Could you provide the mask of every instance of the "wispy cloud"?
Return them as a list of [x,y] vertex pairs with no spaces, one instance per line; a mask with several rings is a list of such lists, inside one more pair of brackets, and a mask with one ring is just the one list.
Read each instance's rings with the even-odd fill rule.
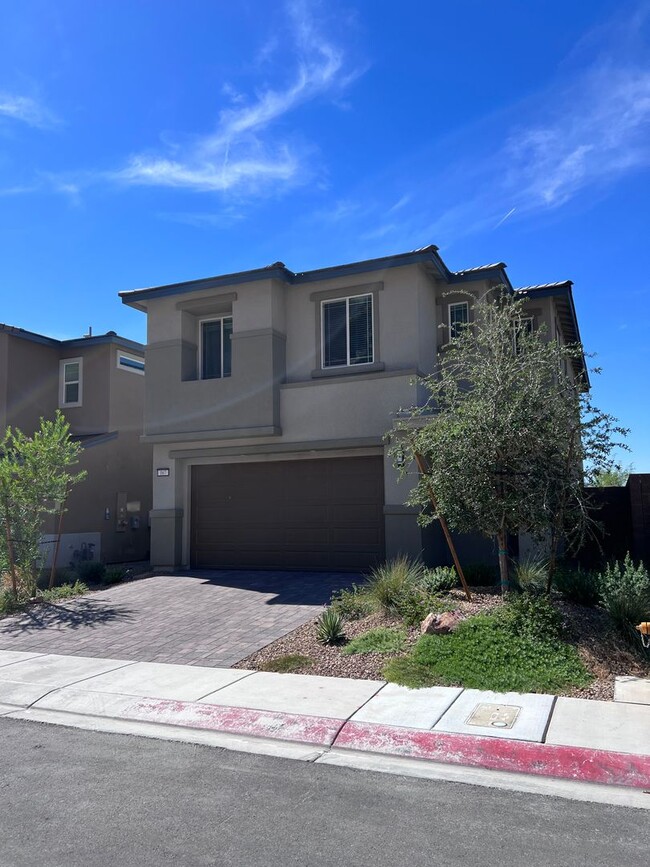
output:
[[[383,171],[380,178],[365,179],[347,194],[355,200],[364,202],[364,208],[341,215],[341,231],[367,241],[366,256],[390,247],[398,250],[433,242],[445,248],[468,235],[482,233],[553,212],[595,193],[603,194],[621,178],[650,168],[650,39],[648,33],[650,2],[585,35],[545,89],[492,116],[476,120],[470,127],[449,132],[444,141],[436,141],[426,150],[405,155],[401,163]],[[418,194],[400,196],[399,190],[408,189],[418,177]],[[377,189],[387,190],[384,196],[377,196]],[[437,164],[442,168],[437,172],[430,169]],[[391,218],[398,209],[399,219]]]
[[32,127],[45,129],[56,126],[61,122],[55,114],[33,98],[0,91],[0,116],[24,123]]
[[[295,143],[296,136],[266,135],[271,125],[307,102],[323,95],[334,99],[348,86],[358,72],[347,68],[343,50],[325,36],[312,16],[309,3],[295,0],[287,5],[293,39],[295,67],[289,82],[282,87],[266,87],[249,100],[229,83],[225,87],[225,93],[234,104],[221,110],[214,132],[195,137],[189,145],[177,145],[172,153],[164,154],[151,152],[134,155],[123,168],[113,174],[114,178],[127,184],[172,187],[207,192],[248,191],[270,186],[276,188],[300,180],[305,169],[304,154]],[[270,41],[263,53],[268,54]]]
[[524,209],[559,207],[589,186],[609,184],[623,174],[650,165],[650,69],[631,66],[617,66],[608,61],[590,69],[570,88],[562,94],[553,117],[547,123],[535,123],[512,132],[504,155],[512,161],[506,184],[519,198]]

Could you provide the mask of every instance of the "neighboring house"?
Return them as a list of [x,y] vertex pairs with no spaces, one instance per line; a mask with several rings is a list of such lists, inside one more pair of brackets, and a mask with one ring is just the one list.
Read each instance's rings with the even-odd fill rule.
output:
[[[66,565],[78,559],[100,559],[105,562],[123,562],[147,559],[149,552],[148,514],[151,507],[152,447],[141,442],[144,395],[144,346],[109,332],[104,335],[62,341],[0,323],[0,433],[10,424],[30,434],[37,428],[41,417],[52,419],[59,407],[70,423],[71,435],[85,447],[77,469],[87,469],[88,477],[73,489],[63,520],[63,534],[57,564]],[[49,561],[53,548],[54,519],[45,528]]]
[[[383,438],[399,408],[417,404],[424,397],[415,377],[434,370],[437,354],[457,327],[472,316],[466,292],[479,294],[498,284],[510,285],[502,263],[456,272],[449,271],[433,245],[413,252],[296,274],[279,262],[265,268],[165,286],[120,293],[124,303],[147,313],[148,330],[144,441],[154,446],[154,479],[151,558],[155,566],[363,569],[400,552],[423,556],[430,562],[444,562],[447,556],[434,529],[421,530],[413,510],[405,507],[406,485],[399,484]],[[545,323],[550,336],[573,342],[579,338],[570,282],[522,289],[532,328]]]

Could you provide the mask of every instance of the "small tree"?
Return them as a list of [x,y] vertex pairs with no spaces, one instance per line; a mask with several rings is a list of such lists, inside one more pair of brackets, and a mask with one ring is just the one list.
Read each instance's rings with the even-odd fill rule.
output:
[[[509,589],[507,538],[510,533],[527,532],[541,539],[550,532],[553,561],[560,537],[577,548],[593,524],[584,488],[583,469],[586,462],[595,470],[604,465],[615,445],[614,438],[625,433],[611,417],[592,406],[581,370],[583,359],[582,347],[547,340],[543,331],[527,329],[522,301],[502,286],[473,304],[473,322],[451,340],[435,373],[421,380],[429,396],[425,404],[401,414],[395,425],[400,433],[398,449],[408,449],[403,468],[419,454],[426,469],[411,492],[408,503],[420,507],[420,521],[425,524],[443,514],[451,528],[460,532],[481,532],[497,541],[502,591]],[[435,493],[436,511],[431,507],[431,492]]]
[[86,476],[85,471],[74,474],[69,471],[78,462],[82,447],[70,438],[68,422],[58,410],[53,421],[41,419],[39,429],[30,437],[17,429],[7,428],[0,444],[0,520],[2,527],[0,538],[0,557],[10,574],[13,596],[18,597],[20,583],[26,583],[33,590],[40,558],[40,542],[43,522],[47,515],[63,510],[71,488]]
[[624,487],[628,481],[629,475],[635,470],[631,465],[624,467],[613,463],[593,473],[591,484],[596,487]]

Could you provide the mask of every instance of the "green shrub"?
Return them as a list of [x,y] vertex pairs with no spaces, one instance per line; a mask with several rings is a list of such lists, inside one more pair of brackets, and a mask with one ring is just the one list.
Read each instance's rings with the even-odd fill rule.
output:
[[4,615],[13,613],[21,607],[19,602],[15,599],[11,590],[5,589],[4,590],[0,589],[0,615]]
[[527,637],[534,641],[554,640],[561,637],[563,629],[563,621],[562,616],[546,595],[535,595],[527,593],[509,595],[505,604],[498,609],[493,615],[495,623],[507,630],[515,637]]
[[608,564],[604,572],[600,573],[598,580],[601,602],[619,630],[635,647],[641,647],[638,633],[634,627],[639,623],[650,619],[650,576],[642,561],[635,565],[628,552],[623,562]]
[[575,603],[588,606],[596,605],[599,600],[599,585],[598,576],[591,572],[580,567],[573,568],[567,565],[560,565],[556,571],[553,580],[554,587],[568,600]]
[[80,561],[76,566],[75,570],[81,581],[94,583],[98,583],[102,581],[106,572],[106,568],[104,564],[98,561],[89,561]]
[[498,566],[481,563],[474,563],[462,566],[464,575],[468,584],[474,586],[492,586],[499,583],[500,580]]
[[432,594],[447,592],[455,587],[459,580],[455,567],[441,566],[433,568],[424,570],[420,585],[427,593]]
[[88,585],[78,579],[72,584],[64,584],[60,586],[40,591],[39,595],[44,601],[53,602],[64,599],[70,598],[81,595],[88,592]]
[[309,657],[298,654],[291,654],[277,657],[266,662],[260,666],[260,670],[272,672],[287,673],[298,672],[310,667],[312,665],[312,661]]
[[406,590],[398,601],[396,612],[406,627],[418,626],[430,612],[440,613],[452,609],[453,605],[434,594],[429,594],[416,588]]
[[463,622],[450,635],[425,635],[419,639],[411,655],[385,667],[384,675],[388,680],[410,686],[438,683],[487,690],[529,692],[552,692],[572,686],[584,686],[591,680],[575,648],[559,640],[536,640],[526,635],[516,635],[493,615],[479,615]]
[[371,653],[394,654],[402,651],[406,641],[406,634],[403,630],[392,628],[375,628],[352,640],[345,647],[342,652],[346,654],[358,654]]
[[129,571],[121,567],[106,568],[103,578],[103,583],[110,585],[118,583],[124,580]]
[[317,622],[316,629],[317,639],[322,643],[326,645],[335,645],[341,643],[345,638],[341,616],[330,608],[327,608],[320,616]]
[[395,559],[373,569],[367,584],[367,595],[387,614],[399,614],[399,608],[405,597],[412,596],[415,589],[420,586],[424,571],[424,565],[403,555]]
[[515,564],[514,576],[517,586],[523,591],[530,593],[541,593],[545,592],[548,578],[548,565],[544,560],[537,558],[527,558]]
[[331,599],[330,608],[344,618],[350,620],[355,620],[360,619],[370,614],[373,609],[373,603],[367,592],[365,587],[360,587],[353,584],[351,589],[342,589],[333,593]]

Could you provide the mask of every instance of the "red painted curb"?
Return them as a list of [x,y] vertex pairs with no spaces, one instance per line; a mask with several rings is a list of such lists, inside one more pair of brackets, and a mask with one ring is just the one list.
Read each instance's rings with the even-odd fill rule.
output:
[[194,702],[151,699],[137,699],[120,713],[120,717],[132,720],[216,731],[241,735],[277,739],[330,747],[343,724],[343,720],[313,716],[288,714],[280,712],[221,706]]
[[338,748],[424,759],[445,763],[605,784],[643,788],[650,788],[650,756],[638,755],[576,747],[518,741],[501,738],[489,738],[401,728],[377,724],[347,722],[336,737],[333,745]]

